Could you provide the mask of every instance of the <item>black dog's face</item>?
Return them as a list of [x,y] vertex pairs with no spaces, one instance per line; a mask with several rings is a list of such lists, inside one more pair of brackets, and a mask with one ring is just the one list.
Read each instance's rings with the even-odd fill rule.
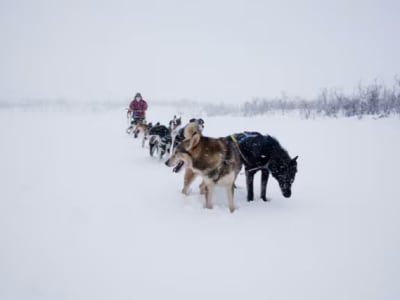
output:
[[174,150],[184,139],[184,131],[182,128],[175,137],[173,146]]
[[293,182],[294,182],[297,171],[297,155],[295,158],[291,160],[288,164],[284,164],[280,166],[275,170],[274,169],[275,176],[278,181],[281,190],[284,197],[289,198],[291,195],[291,189]]
[[200,125],[204,125],[204,120],[202,118],[196,119],[197,118],[193,118],[189,120],[190,123],[195,122],[196,122]]
[[199,129],[202,131],[204,128],[204,123],[205,123],[203,119],[202,118],[196,119],[197,118],[193,118],[188,121],[191,123],[195,122],[199,125]]

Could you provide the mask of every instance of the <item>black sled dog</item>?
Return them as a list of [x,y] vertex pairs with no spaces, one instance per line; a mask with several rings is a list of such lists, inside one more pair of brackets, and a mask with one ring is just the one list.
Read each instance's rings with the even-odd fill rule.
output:
[[159,124],[152,127],[149,132],[149,140],[150,156],[153,156],[155,151],[158,153],[160,159],[162,159],[165,153],[169,153],[171,146],[172,139],[171,138],[171,133],[169,129],[165,126]]
[[276,139],[268,135],[263,135],[257,132],[247,132],[243,133],[230,135],[231,140],[235,143],[245,168],[247,191],[247,200],[250,201],[254,200],[254,193],[253,188],[254,176],[257,171],[261,171],[261,191],[260,198],[267,202],[266,191],[267,185],[270,173],[278,182],[282,193],[284,197],[290,197],[292,193],[291,188],[297,172],[297,156],[292,159],[287,152]]

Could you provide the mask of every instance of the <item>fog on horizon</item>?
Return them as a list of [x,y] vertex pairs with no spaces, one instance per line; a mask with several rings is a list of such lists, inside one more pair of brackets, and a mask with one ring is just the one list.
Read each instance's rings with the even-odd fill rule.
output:
[[336,1],[327,3],[316,1],[80,1],[22,1],[0,0],[0,7],[0,99],[27,99],[122,100],[130,98],[139,90],[145,99],[157,101],[187,99],[198,101],[241,102],[256,97],[273,97],[283,94],[311,98],[316,96],[322,88],[338,88],[349,92],[360,83],[368,84],[376,79],[390,85],[399,73],[400,61],[399,22],[400,1]]

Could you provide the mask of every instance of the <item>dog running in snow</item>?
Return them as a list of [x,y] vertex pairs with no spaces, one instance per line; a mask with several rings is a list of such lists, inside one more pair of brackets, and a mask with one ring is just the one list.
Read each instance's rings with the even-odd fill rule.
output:
[[151,122],[147,124],[145,123],[138,124],[133,131],[134,134],[134,138],[137,138],[140,134],[142,137],[142,147],[146,146],[145,145],[145,143],[148,138],[150,131],[153,126]]
[[181,117],[177,118],[175,114],[173,118],[169,123],[169,128],[171,135],[171,148],[174,145],[176,136],[179,134],[182,125],[182,121]]
[[[182,128],[180,128],[176,135],[173,138],[172,143],[172,147],[170,153],[171,156],[176,146],[186,139],[190,139],[193,136],[194,132],[201,134],[204,129],[204,120],[201,118],[193,118]],[[197,176],[191,168],[185,168],[184,177],[184,185],[182,190],[182,194],[189,195],[190,186]],[[184,164],[181,161],[173,170],[177,173],[180,171]],[[204,195],[204,183],[202,182],[199,187],[200,187],[200,193]],[[199,126],[193,126],[193,123],[197,124]]]
[[186,138],[190,138],[193,133],[194,132],[190,133],[187,129],[190,125],[194,123],[198,125],[197,127],[191,127],[192,129],[195,128],[200,131],[198,132],[201,134],[204,128],[204,120],[201,118],[195,119],[197,118],[193,118],[191,119],[190,119],[189,123],[184,126],[183,128],[179,127],[175,131],[172,135],[172,144],[171,155],[172,153],[174,148],[179,144],[185,139],[185,131],[186,133]]
[[130,135],[130,134],[134,133],[137,126],[141,124],[146,124],[146,121],[144,120],[135,120],[130,117],[129,116],[128,120],[130,123],[129,127],[126,129],[126,133]]
[[175,114],[172,120],[170,120],[169,124],[169,128],[172,134],[173,131],[178,131],[181,125],[182,125],[182,121],[181,117],[177,118]]
[[169,152],[171,147],[171,135],[170,131],[167,127],[163,125],[158,124],[154,126],[149,130],[149,140],[150,156],[153,156],[155,152],[157,152],[159,156],[160,159],[162,159],[165,153]]
[[[213,138],[202,136],[199,123],[191,122],[185,129],[186,138],[176,146],[170,158],[166,161],[166,165],[170,167],[175,167],[176,172],[184,165],[193,172],[193,176],[198,175],[202,176],[205,199],[205,208],[212,209],[212,194],[215,186],[223,186],[226,190],[229,209],[232,213],[235,209],[234,202],[234,183],[242,165],[237,149],[233,141],[227,138]],[[189,180],[193,181],[192,178],[184,178]]]

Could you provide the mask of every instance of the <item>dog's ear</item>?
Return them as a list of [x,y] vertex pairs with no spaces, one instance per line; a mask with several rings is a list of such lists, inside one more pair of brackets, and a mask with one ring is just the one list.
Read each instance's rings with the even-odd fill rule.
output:
[[185,139],[190,139],[196,134],[200,132],[199,127],[198,129],[198,124],[194,123],[191,123],[187,125],[184,130],[184,135]]
[[200,141],[200,136],[197,132],[195,133],[194,134],[190,140],[188,150],[192,150],[193,148],[197,146],[197,145]]

